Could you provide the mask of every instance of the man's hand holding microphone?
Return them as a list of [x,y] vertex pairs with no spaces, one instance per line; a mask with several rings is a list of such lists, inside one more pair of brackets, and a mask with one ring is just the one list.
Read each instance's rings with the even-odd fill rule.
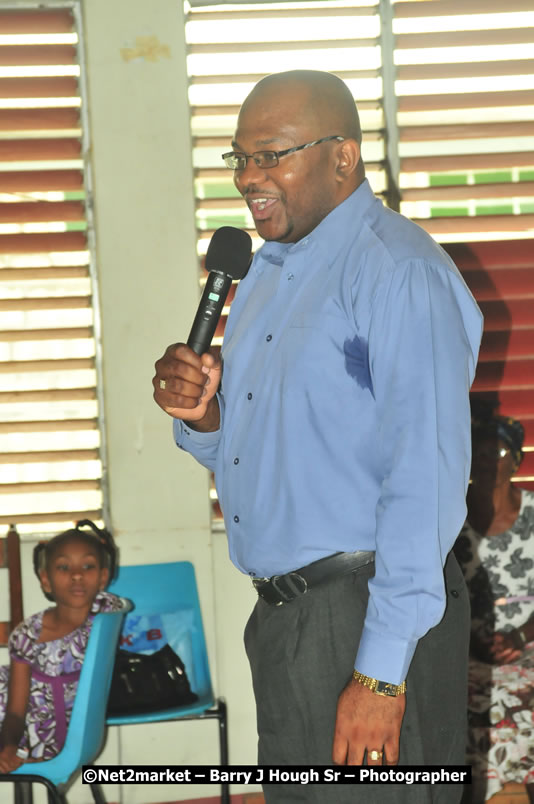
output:
[[222,370],[221,360],[208,352],[219,319],[232,281],[244,278],[250,264],[252,244],[249,234],[233,227],[222,227],[216,231],[210,242],[206,256],[207,282],[186,344],[177,343],[168,347],[164,355],[155,364],[156,373],[153,379],[154,399],[161,408],[171,416],[188,422],[193,429],[205,432],[218,430],[220,420],[219,407],[215,395],[219,387]]

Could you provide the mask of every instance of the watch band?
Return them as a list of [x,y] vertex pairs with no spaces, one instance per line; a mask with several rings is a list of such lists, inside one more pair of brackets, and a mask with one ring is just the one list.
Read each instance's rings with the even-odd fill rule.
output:
[[406,681],[403,681],[400,685],[396,685],[373,678],[365,675],[354,669],[353,677],[357,682],[370,689],[373,693],[384,696],[396,697],[406,692]]

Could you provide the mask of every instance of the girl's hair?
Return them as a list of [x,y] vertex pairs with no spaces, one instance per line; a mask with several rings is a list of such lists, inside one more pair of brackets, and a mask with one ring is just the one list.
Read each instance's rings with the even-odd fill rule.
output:
[[[106,529],[101,529],[90,520],[82,520],[77,522],[74,528],[66,530],[47,541],[39,542],[35,547],[33,553],[33,565],[35,573],[40,581],[40,572],[45,569],[59,547],[72,540],[83,540],[97,549],[100,566],[109,569],[109,579],[113,578],[115,572],[117,560],[117,549],[110,532]],[[53,600],[52,596],[45,592],[46,599]]]

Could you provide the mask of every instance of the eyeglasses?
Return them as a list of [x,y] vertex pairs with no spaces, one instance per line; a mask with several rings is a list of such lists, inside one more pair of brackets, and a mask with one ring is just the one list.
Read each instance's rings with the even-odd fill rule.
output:
[[258,167],[265,169],[276,167],[279,163],[280,158],[297,151],[306,149],[325,142],[335,140],[340,141],[344,141],[344,137],[337,135],[332,135],[311,142],[284,150],[278,151],[272,151],[268,150],[255,152],[251,154],[235,151],[231,151],[223,154],[222,158],[229,169],[236,170],[245,170],[248,159],[252,158]]

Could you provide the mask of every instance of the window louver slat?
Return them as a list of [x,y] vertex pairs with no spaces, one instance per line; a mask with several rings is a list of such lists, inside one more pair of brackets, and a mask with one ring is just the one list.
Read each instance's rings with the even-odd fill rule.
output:
[[[47,531],[55,531],[64,523],[72,523],[73,519],[72,513],[63,511],[56,511],[49,513],[45,512],[37,514],[17,514],[17,529],[21,532],[33,533]],[[75,519],[90,519],[97,522],[101,519],[102,515],[101,509],[88,510],[81,511],[75,514]],[[9,516],[0,514],[0,525],[9,526],[12,522]]]
[[[283,41],[269,42],[268,46],[264,43],[249,42],[231,43],[193,44],[188,48],[190,55],[210,55],[225,53],[259,53],[286,50],[290,51],[313,50],[322,50],[324,46],[324,40],[307,40],[305,41]],[[359,39],[329,40],[328,46],[329,50],[338,49],[346,49],[372,47],[378,44],[377,40]]]
[[0,432],[21,433],[60,432],[86,430],[96,430],[100,427],[97,419],[76,419],[72,420],[62,419],[51,421],[28,421],[6,422],[0,422]]
[[80,232],[66,232],[57,233],[0,235],[0,254],[23,254],[57,252],[80,252],[85,251],[87,247],[85,235]]
[[70,77],[40,77],[34,76],[31,78],[20,77],[6,78],[0,78],[0,98],[7,99],[14,99],[37,98],[54,99],[67,97],[78,98],[78,88],[77,79]]
[[0,223],[18,223],[42,221],[85,221],[85,210],[83,202],[74,201],[52,202],[42,202],[36,201],[34,202],[5,203],[0,206]]
[[[483,336],[480,353],[479,361],[503,361],[507,359],[527,358],[534,359],[534,328],[531,329],[517,330],[510,332],[506,330],[486,331]],[[528,366],[526,370],[531,370]]]
[[55,139],[0,140],[0,163],[21,162],[51,161],[56,162],[63,160],[81,160],[81,145],[78,139],[66,137]]
[[400,157],[401,173],[414,173],[418,172],[429,173],[461,172],[465,174],[469,171],[492,171],[504,169],[529,167],[532,165],[533,157],[531,152],[527,150],[523,152],[513,152],[497,153],[491,152],[485,153]]
[[47,170],[31,171],[0,171],[0,185],[3,193],[23,193],[41,191],[83,191],[83,174],[81,170]]
[[[413,33],[397,33],[395,40],[396,50],[417,49],[430,49],[456,47],[468,48],[473,47],[531,44],[532,40],[532,34],[530,28],[485,30],[480,28],[475,30],[467,30],[427,32],[423,34]],[[431,0],[421,0],[421,5],[419,6],[420,16],[424,18],[426,7],[430,6]],[[402,7],[403,3],[394,3],[395,14],[398,19],[398,9]],[[470,13],[467,5],[464,5],[464,13]]]
[[423,218],[417,218],[414,214],[410,217],[437,240],[444,242],[451,237],[470,240],[478,239],[482,236],[495,236],[498,232],[503,238],[515,233],[522,237],[529,230],[534,230],[534,214],[513,215],[494,215],[484,213],[472,217],[468,215],[457,217],[450,215],[441,217]]
[[37,34],[47,33],[51,34],[64,33],[71,33],[73,29],[73,21],[72,12],[68,9],[48,9],[42,8],[37,11],[30,10],[18,11],[14,9],[7,11],[2,11],[0,17],[2,34],[6,35]]
[[[447,78],[485,77],[509,75],[531,75],[534,71],[534,59],[519,59],[507,61],[445,63],[431,63],[425,64],[424,71],[425,80],[436,78],[440,79]],[[398,65],[395,77],[399,80],[412,80],[421,78],[421,65]]]
[[455,200],[489,198],[493,199],[502,198],[511,198],[532,197],[534,193],[534,182],[527,182],[518,183],[503,182],[497,183],[488,183],[472,185],[441,186],[421,188],[406,188],[403,193],[403,201],[427,200],[431,201]]
[[42,109],[15,109],[4,110],[0,118],[0,131],[37,131],[70,130],[79,128],[79,115],[77,109],[61,108],[46,108]]
[[[76,65],[77,57],[76,48],[71,45],[16,45],[12,46],[4,45],[0,47],[0,66],[9,67],[53,66],[51,67]],[[0,21],[3,30],[5,20],[4,16]],[[0,13],[5,16],[10,13],[5,11]]]
[[[503,12],[502,3],[497,3],[493,0],[470,0],[468,5],[462,0],[434,0],[430,2],[426,1],[424,15],[428,17],[445,16],[497,12]],[[421,17],[421,0],[409,1],[402,2],[395,6],[395,14],[399,18]],[[510,0],[506,5],[506,12],[511,13],[515,12],[532,11],[532,6],[530,0]]]
[[[438,95],[417,95],[400,97],[398,104],[398,112],[412,112],[438,110],[498,108],[509,106],[531,106],[533,102],[533,90],[520,90],[508,89],[507,91],[466,93],[461,94],[445,93]],[[514,135],[519,136],[530,135],[533,127],[529,126],[524,134],[519,131]],[[488,127],[482,136],[501,136],[500,132],[494,135]],[[517,127],[518,123],[509,124],[510,128],[509,135],[514,136],[513,125]]]

